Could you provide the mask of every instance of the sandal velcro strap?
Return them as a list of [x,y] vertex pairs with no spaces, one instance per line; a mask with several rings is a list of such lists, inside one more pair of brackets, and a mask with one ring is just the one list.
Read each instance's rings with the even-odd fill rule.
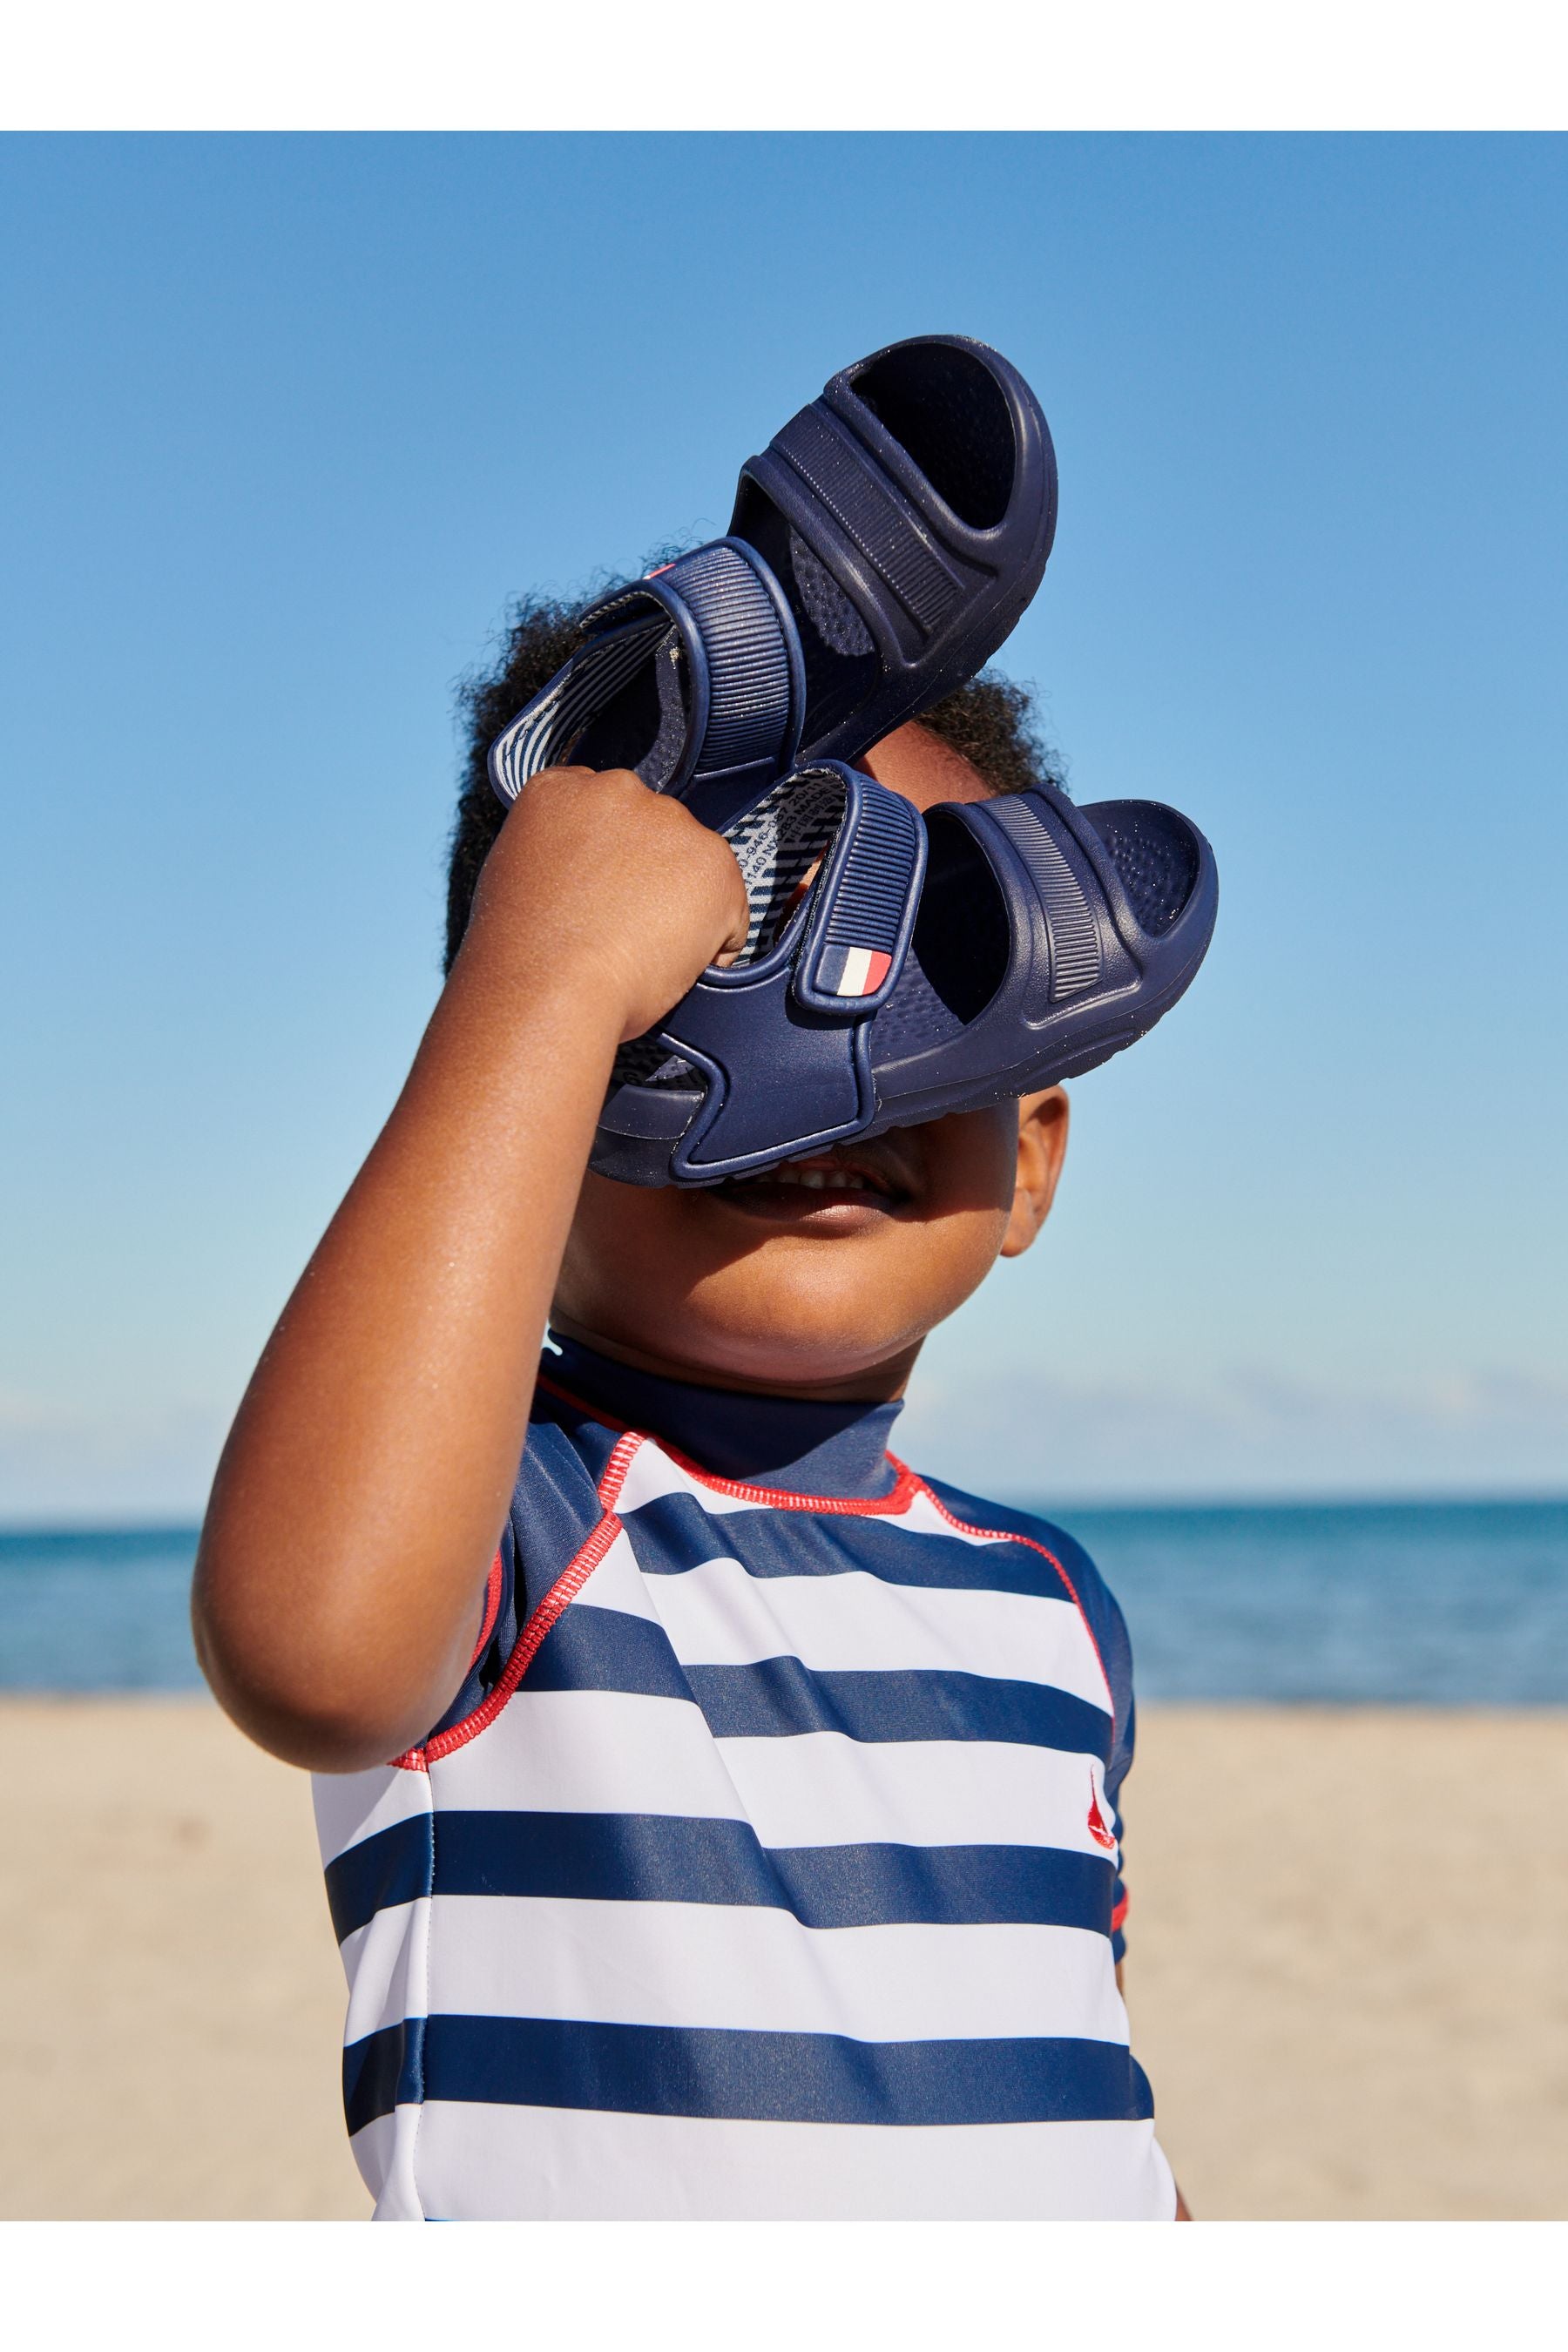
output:
[[862,1020],[879,1009],[897,984],[910,934],[925,864],[925,830],[911,803],[855,776],[843,824],[812,896],[811,911],[795,961],[792,991],[799,1003],[811,1010],[842,1018],[847,1011]]
[[798,527],[809,518],[809,508],[773,460],[782,459],[892,592],[919,640],[923,642],[952,611],[964,591],[960,572],[921,534],[890,483],[885,484],[868,469],[866,448],[819,402],[802,411],[776,436],[768,451],[746,469],[773,491],[775,501]]
[[[708,970],[650,1037],[625,1049],[616,1065],[618,1087],[651,1107],[667,1139],[668,1171],[677,1182],[709,1183],[829,1144],[860,1131],[875,1108],[867,1041],[873,1018],[898,985],[911,935],[925,866],[925,830],[912,804],[855,771],[826,762],[787,779],[744,817],[731,838],[752,899],[753,918],[747,949],[733,965]],[[614,1144],[616,1087],[613,1086],[594,1163],[603,1173],[619,1173]],[[820,858],[820,866],[802,896],[801,877]],[[701,1087],[700,1104],[683,1087]]]

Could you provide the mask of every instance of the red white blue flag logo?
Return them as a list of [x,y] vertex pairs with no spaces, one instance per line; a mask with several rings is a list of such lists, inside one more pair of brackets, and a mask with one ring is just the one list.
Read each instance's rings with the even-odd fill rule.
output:
[[867,948],[828,949],[822,960],[817,985],[826,993],[846,998],[859,998],[875,993],[886,979],[892,964],[891,955]]

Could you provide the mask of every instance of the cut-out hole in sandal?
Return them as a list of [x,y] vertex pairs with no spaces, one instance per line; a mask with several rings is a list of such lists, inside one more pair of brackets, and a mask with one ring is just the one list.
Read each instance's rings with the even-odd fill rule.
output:
[[1177,813],[1157,804],[1132,800],[1092,804],[1081,812],[1101,839],[1114,863],[1138,922],[1149,937],[1159,938],[1170,929],[1189,902],[1200,871],[1199,850],[1191,830]]
[[936,995],[961,1022],[971,1022],[991,1003],[1006,974],[1011,944],[1006,908],[990,865],[971,832],[939,808],[927,818],[931,856],[912,940],[913,953]]
[[654,790],[662,789],[678,766],[688,731],[689,694],[686,663],[677,630],[670,628],[658,644],[655,655],[590,722],[566,753],[572,762],[601,771],[618,768],[635,769]]
[[897,346],[851,376],[853,393],[901,446],[953,514],[972,529],[993,529],[1004,520],[1012,494],[1016,466],[1014,431],[1006,399],[989,371],[973,354],[947,344]]

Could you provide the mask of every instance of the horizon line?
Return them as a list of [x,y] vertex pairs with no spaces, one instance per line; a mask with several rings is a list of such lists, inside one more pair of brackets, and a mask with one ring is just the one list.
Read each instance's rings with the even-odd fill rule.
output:
[[[1054,1517],[1066,1513],[1138,1514],[1424,1508],[1568,1507],[1568,1488],[1548,1491],[1532,1488],[1478,1490],[1383,1489],[1192,1494],[1093,1495],[1047,1497],[1009,1489],[992,1497],[999,1506]],[[196,1538],[203,1517],[152,1515],[89,1517],[35,1517],[0,1519],[0,1542],[37,1538],[144,1535]]]

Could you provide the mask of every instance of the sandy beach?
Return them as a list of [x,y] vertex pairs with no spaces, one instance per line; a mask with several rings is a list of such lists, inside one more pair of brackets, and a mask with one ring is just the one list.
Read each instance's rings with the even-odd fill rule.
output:
[[[1559,2218],[1568,2207],[1568,1715],[1170,1706],[1143,1711],[1129,1811],[1130,1995],[1136,2046],[1154,2083],[1163,2138],[1194,2211],[1207,2218]],[[6,2218],[358,2218],[367,2211],[336,2105],[342,1981],[326,1917],[304,1779],[249,1748],[203,1699],[12,1699],[0,1705],[0,1759],[21,1791],[0,1903],[5,1998],[0,2065],[8,2126],[0,2144],[0,2216]]]

